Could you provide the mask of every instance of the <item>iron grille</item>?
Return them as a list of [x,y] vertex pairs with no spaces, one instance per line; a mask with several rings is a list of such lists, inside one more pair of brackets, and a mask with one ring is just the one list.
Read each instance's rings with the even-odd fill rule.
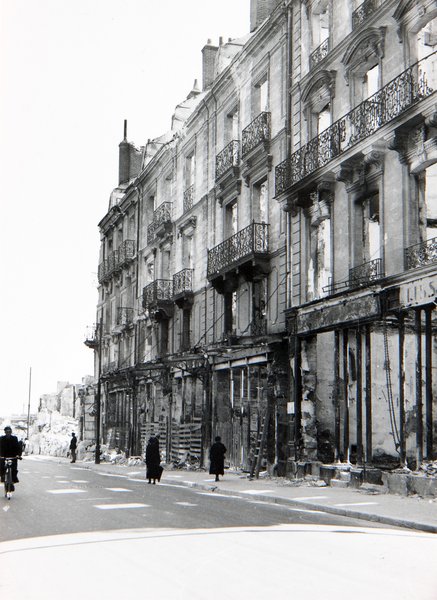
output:
[[159,279],[146,286],[143,290],[143,307],[146,309],[160,301],[171,301],[173,296],[173,282],[174,281],[170,280]]
[[121,267],[129,263],[134,258],[135,250],[135,244],[134,240],[124,240],[120,245],[118,249],[118,258],[119,266]]
[[354,29],[358,27],[374,13],[378,9],[378,4],[377,0],[365,0],[357,9],[353,11],[352,18],[352,28]]
[[176,273],[173,277],[173,292],[174,296],[176,296],[188,292],[192,292],[192,279],[193,269],[184,269]]
[[224,269],[252,254],[268,254],[268,239],[269,225],[264,223],[253,223],[208,251],[208,260],[207,273],[209,277],[219,273]]
[[193,184],[186,190],[185,191],[183,195],[183,212],[185,212],[189,211],[192,207],[194,202],[194,184]]
[[239,153],[240,145],[239,141],[233,140],[216,156],[216,181],[232,168],[238,166],[239,162]]
[[247,154],[262,142],[270,140],[270,112],[262,112],[242,132],[242,155]]
[[107,266],[107,259],[104,259],[98,266],[98,279],[99,283],[103,283],[106,279],[108,269]]
[[329,51],[329,38],[327,38],[311,53],[310,58],[310,69],[312,69],[326,57]]
[[373,260],[362,264],[349,270],[349,286],[354,287],[366,285],[382,277],[382,259],[375,259]]
[[275,194],[279,195],[316,170],[342,154],[354,145],[370,136],[380,128],[400,115],[410,107],[434,93],[433,88],[428,85],[427,73],[432,73],[432,65],[435,60],[437,52],[433,53],[414,64],[366,100],[310,141],[275,168]]
[[436,261],[437,261],[437,236],[425,242],[411,246],[405,249],[405,261],[406,269],[410,269],[427,265]]
[[148,225],[147,230],[147,241],[150,245],[156,237],[156,233],[159,228],[166,223],[171,222],[172,202],[164,202],[153,212],[153,218],[152,222]]

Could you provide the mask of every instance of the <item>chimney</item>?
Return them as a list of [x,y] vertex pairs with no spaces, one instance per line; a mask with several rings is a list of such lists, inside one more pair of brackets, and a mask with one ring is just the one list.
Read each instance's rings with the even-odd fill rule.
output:
[[272,12],[280,2],[280,0],[250,0],[250,31],[252,32],[259,27],[264,20],[269,17]]
[[127,141],[127,120],[124,120],[124,136],[123,140],[119,145],[119,185],[129,181],[130,169],[130,151],[129,144]]
[[218,46],[213,46],[211,41],[212,40],[208,39],[207,44],[203,47],[202,52],[203,57],[202,84],[202,90],[204,91],[211,87],[214,80],[215,74],[215,60],[218,49]]

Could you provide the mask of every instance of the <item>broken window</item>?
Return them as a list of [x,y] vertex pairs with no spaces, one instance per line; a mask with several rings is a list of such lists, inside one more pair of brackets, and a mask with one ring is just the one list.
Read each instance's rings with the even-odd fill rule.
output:
[[328,292],[328,287],[332,277],[331,240],[330,195],[324,191],[323,193],[315,192],[310,194],[311,204],[307,212],[307,297],[308,301],[321,297]]

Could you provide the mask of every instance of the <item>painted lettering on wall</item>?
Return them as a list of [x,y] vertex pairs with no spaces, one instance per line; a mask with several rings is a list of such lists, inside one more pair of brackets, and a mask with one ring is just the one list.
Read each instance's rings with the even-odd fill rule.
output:
[[400,304],[405,307],[412,306],[416,306],[426,304],[435,300],[437,293],[437,277],[432,277],[428,278],[424,278],[401,286],[400,291]]

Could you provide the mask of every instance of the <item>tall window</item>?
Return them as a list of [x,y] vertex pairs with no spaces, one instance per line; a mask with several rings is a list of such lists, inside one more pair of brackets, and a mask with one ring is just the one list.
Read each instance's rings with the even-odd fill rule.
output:
[[238,229],[238,205],[236,200],[226,205],[225,212],[225,221],[224,225],[225,229],[224,234],[225,239],[237,233]]
[[236,330],[237,299],[237,292],[230,292],[224,294],[224,331],[225,335],[232,333]]
[[312,202],[308,212],[307,247],[308,260],[307,261],[307,301],[321,297],[326,293],[332,277],[331,252],[331,234],[330,201],[329,195],[325,192],[323,193],[315,192],[310,195]]
[[313,10],[311,19],[312,41],[312,45],[313,49],[319,47],[323,42],[329,38],[329,2],[325,0],[317,3],[317,6]]
[[362,203],[362,229],[363,251],[363,263],[364,263],[381,258],[381,239],[380,222],[379,199],[379,194],[376,193],[364,199]]
[[437,163],[434,163],[425,169],[419,176],[419,229],[420,241],[423,242],[437,237]]
[[229,143],[232,141],[239,139],[239,113],[237,109],[233,110],[235,111],[230,112],[227,116],[225,124],[225,144]]
[[185,187],[186,189],[193,185],[195,181],[195,159],[194,154],[191,154],[186,157],[185,168]]
[[193,240],[192,236],[182,235],[182,260],[183,268],[192,268],[192,254]]
[[262,223],[268,223],[268,186],[267,181],[263,182],[255,185],[254,184],[252,192],[253,197],[252,204],[252,217],[255,222]]

